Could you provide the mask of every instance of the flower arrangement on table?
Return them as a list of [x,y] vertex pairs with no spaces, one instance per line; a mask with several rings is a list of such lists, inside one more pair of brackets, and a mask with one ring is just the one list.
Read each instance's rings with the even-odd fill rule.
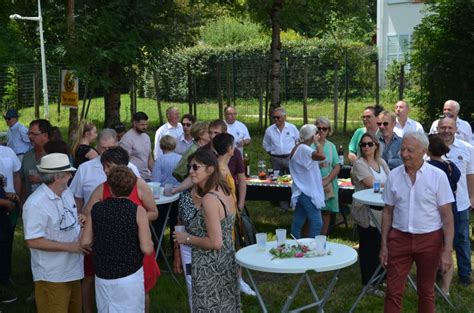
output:
[[294,258],[315,257],[327,255],[331,254],[330,250],[322,252],[319,252],[314,248],[309,245],[303,244],[286,244],[278,246],[269,250],[270,254],[272,254],[274,259]]

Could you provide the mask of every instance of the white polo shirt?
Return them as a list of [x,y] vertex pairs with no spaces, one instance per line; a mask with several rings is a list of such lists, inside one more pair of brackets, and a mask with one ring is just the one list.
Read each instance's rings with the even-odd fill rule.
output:
[[442,226],[441,216],[439,212],[439,207],[446,204],[454,202],[454,198],[452,192],[445,192],[451,189],[446,175],[443,171],[425,162],[417,172],[415,182],[413,185],[403,165],[396,168],[391,171],[385,185],[383,195],[383,199],[386,205],[394,206],[393,214],[392,227],[400,231],[415,234],[421,234],[439,230]]
[[0,172],[6,179],[5,192],[15,193],[13,177],[15,172],[19,172],[21,168],[21,164],[15,153],[11,148],[0,145]]
[[419,132],[424,133],[424,129],[420,123],[412,119],[408,118],[404,126],[405,127],[402,127],[397,118],[396,124],[394,128],[394,132],[400,137],[403,138],[403,135],[408,132]]
[[[41,238],[64,243],[68,243],[79,242],[80,226],[77,222],[77,211],[73,195],[69,189],[65,190],[60,197],[53,192],[47,185],[41,184],[28,198],[23,207],[23,219],[25,240],[29,240]],[[30,249],[31,255],[31,266],[34,281],[65,282],[79,280],[84,277],[83,266],[83,256],[79,253],[74,253],[62,251],[47,251],[36,249]]]
[[[226,121],[227,129],[227,133],[231,134],[234,138],[234,141],[235,145],[240,142],[244,140],[250,140],[251,138],[247,127],[241,122],[237,120],[232,124],[228,124]],[[236,147],[241,153],[243,156],[243,147]]]
[[451,161],[460,169],[461,175],[457,185],[456,197],[457,207],[458,212],[460,212],[469,209],[471,204],[470,203],[469,193],[467,185],[467,179],[466,175],[474,175],[474,147],[470,144],[464,141],[455,138],[452,144],[449,146],[450,150],[443,158],[447,159]]
[[[107,178],[100,160],[100,155],[92,160],[90,160],[80,165],[70,185],[70,188],[74,196],[74,197],[84,199],[84,206],[89,200],[91,195],[96,188],[107,180]],[[129,162],[128,166],[135,174],[138,177],[140,177],[139,171],[135,165]]]
[[263,147],[265,151],[272,155],[289,155],[297,142],[299,137],[299,132],[295,125],[285,122],[284,128],[280,132],[280,129],[274,124],[270,126],[266,129],[265,134],[263,140]]
[[178,123],[176,127],[173,126],[168,122],[164,124],[156,131],[154,141],[154,149],[153,153],[155,161],[158,157],[158,156],[163,154],[159,143],[162,137],[166,135],[169,135],[173,136],[177,141],[183,133],[184,133],[183,128],[181,123]]
[[[471,126],[470,125],[467,121],[461,119],[461,118],[457,117],[456,122],[457,131],[456,134],[456,138],[472,144],[472,139],[473,135]],[[431,126],[429,134],[434,134],[438,133],[438,128],[437,130],[439,119],[433,122]]]

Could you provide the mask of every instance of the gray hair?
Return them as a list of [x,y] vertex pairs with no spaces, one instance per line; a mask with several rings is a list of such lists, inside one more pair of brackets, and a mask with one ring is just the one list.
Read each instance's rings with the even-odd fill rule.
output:
[[412,138],[419,142],[423,147],[424,148],[427,150],[429,146],[429,141],[426,135],[426,134],[423,133],[418,131],[410,131],[406,133],[405,133],[403,137],[403,140],[405,140],[405,138]]
[[458,114],[460,110],[460,105],[457,101],[453,100],[447,100],[444,104],[444,105],[448,103],[451,103],[453,105],[456,112],[456,114]]
[[332,129],[331,124],[329,118],[321,116],[321,117],[316,118],[314,125],[316,125],[320,123],[327,125],[328,129],[329,127],[328,135],[332,135]]
[[100,144],[101,141],[109,139],[114,139],[117,143],[117,134],[115,130],[110,128],[105,128],[101,130],[98,135],[98,140],[96,141]]
[[278,107],[274,109],[272,114],[276,113],[274,112],[279,112],[282,116],[286,116],[287,114],[286,110],[282,107]]
[[315,135],[317,131],[317,127],[315,125],[311,124],[306,124],[302,126],[299,132],[299,140],[302,142],[312,138]]
[[51,173],[39,172],[38,174],[41,176],[43,183],[47,184],[45,185],[50,185],[55,182],[56,179],[59,179],[64,178],[67,172],[57,172]]

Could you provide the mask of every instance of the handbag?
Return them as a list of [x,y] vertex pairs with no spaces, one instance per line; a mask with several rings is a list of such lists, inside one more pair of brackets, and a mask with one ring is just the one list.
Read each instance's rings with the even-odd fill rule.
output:
[[327,200],[334,197],[334,189],[333,184],[331,181],[327,186],[322,189],[324,189],[325,199],[326,200]]
[[248,210],[245,206],[242,211],[237,210],[236,214],[235,227],[235,242],[236,250],[256,243],[256,229],[254,225],[249,216]]

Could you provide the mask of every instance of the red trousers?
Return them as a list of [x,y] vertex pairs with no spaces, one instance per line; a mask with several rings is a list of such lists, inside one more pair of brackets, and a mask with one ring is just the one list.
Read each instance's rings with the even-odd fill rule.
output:
[[441,229],[433,232],[422,234],[417,234],[405,233],[392,228],[388,235],[387,242],[388,254],[387,277],[387,288],[384,306],[384,312],[388,313],[401,312],[403,295],[406,284],[408,274],[414,261],[416,263],[417,273],[416,277],[417,285],[417,291],[419,299],[418,306],[418,312],[428,313],[435,312],[435,295],[434,286],[436,278],[436,273],[439,266],[440,258],[443,245],[443,233]]

